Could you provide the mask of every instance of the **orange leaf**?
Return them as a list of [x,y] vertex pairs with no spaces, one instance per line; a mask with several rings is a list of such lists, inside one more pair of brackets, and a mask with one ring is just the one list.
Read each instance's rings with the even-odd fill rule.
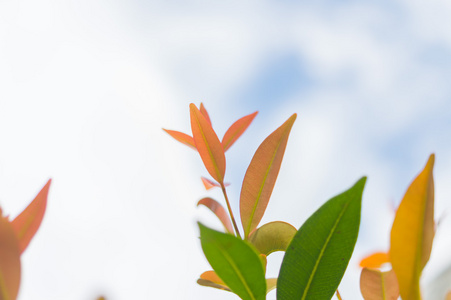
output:
[[47,199],[49,189],[51,182],[51,178],[41,190],[32,202],[11,222],[15,233],[19,242],[19,248],[21,254],[25,250],[33,237],[37,231],[40,225],[44,215],[46,209]]
[[245,234],[245,239],[257,227],[265,211],[278,175],[290,131],[297,115],[293,114],[288,120],[265,139],[259,147],[253,157],[244,177],[240,198],[240,207],[241,219]]
[[220,185],[204,177],[201,177],[201,179],[203,183],[206,190],[208,190],[214,187],[220,187]]
[[396,276],[393,270],[383,272],[374,269],[364,268],[361,273],[360,282],[360,287],[362,295],[365,300],[394,300],[398,299],[399,295],[399,288]]
[[434,234],[434,193],[433,168],[435,156],[432,154],[423,170],[410,185],[405,194],[396,213],[391,232],[390,261],[398,279],[402,299],[421,299],[420,284],[419,284],[422,271],[430,256]]
[[184,133],[178,131],[168,130],[163,128],[164,131],[170,135],[175,139],[184,144],[197,151],[194,141],[192,137]]
[[11,225],[7,218],[3,218],[0,208],[0,300],[16,300],[20,284],[21,271],[20,256],[20,252],[17,238]]
[[214,271],[206,271],[200,275],[200,280],[199,278],[197,282],[199,285],[211,287],[228,291],[232,291],[228,287],[217,275]]
[[200,200],[197,205],[203,205],[210,209],[219,219],[222,223],[227,231],[228,232],[234,235],[234,231],[231,222],[227,213],[223,206],[213,199],[208,197]]
[[211,120],[207,111],[204,105],[203,104],[202,102],[199,109],[202,114],[208,122],[211,126],[212,125]]
[[194,104],[190,104],[190,108],[191,126],[194,140],[196,147],[209,174],[222,185],[225,173],[225,157],[222,145],[213,129],[206,119]]
[[390,262],[388,253],[382,252],[377,252],[361,260],[360,265],[360,267],[364,268],[364,267],[376,269],[380,268],[383,264],[388,263]]
[[447,293],[446,298],[445,300],[451,300],[451,291]]
[[239,119],[239,120],[232,124],[225,134],[222,140],[222,144],[225,152],[226,151],[227,151],[244,132],[246,130],[257,114],[259,112],[255,112],[251,114]]

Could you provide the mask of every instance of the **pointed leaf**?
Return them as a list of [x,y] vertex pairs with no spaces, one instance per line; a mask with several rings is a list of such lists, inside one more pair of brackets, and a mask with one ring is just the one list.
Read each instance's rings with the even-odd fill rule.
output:
[[202,114],[208,122],[211,126],[212,124],[212,123],[208,113],[204,105],[203,104],[202,102],[199,109]]
[[220,289],[227,291],[231,291],[227,286],[219,277],[214,271],[206,271],[200,275],[200,279],[196,282],[200,285]]
[[19,242],[19,247],[21,254],[26,249],[33,237],[36,233],[41,223],[46,209],[48,192],[51,182],[51,178],[41,190],[32,202],[11,222],[15,233]]
[[259,147],[254,155],[245,175],[240,197],[240,208],[241,218],[246,238],[258,225],[264,213],[267,206],[278,175],[290,131],[297,115],[293,114],[288,120],[265,139]]
[[257,251],[249,243],[229,234],[222,233],[208,228],[199,223],[201,238],[201,243],[205,256],[216,273],[230,289],[242,299],[247,300],[264,300],[266,295],[266,283],[263,266]]
[[432,154],[423,170],[410,185],[405,194],[396,213],[391,232],[390,260],[397,277],[400,289],[400,294],[403,299],[421,299],[420,284],[419,284],[422,271],[430,256],[434,234],[434,188],[433,175],[434,155]]
[[21,271],[20,256],[20,252],[17,238],[11,225],[7,218],[3,218],[0,208],[0,300],[16,300],[20,284]]
[[227,231],[228,232],[234,235],[234,231],[229,217],[228,214],[221,204],[211,198],[207,197],[202,199],[198,202],[197,206],[202,205],[203,205],[210,209],[218,218],[222,223]]
[[276,251],[286,251],[287,248],[297,231],[295,227],[287,223],[279,221],[275,221],[266,224],[257,229],[250,235],[248,240],[256,247],[259,252],[263,254],[268,255]]
[[374,269],[364,268],[361,273],[360,282],[360,287],[362,295],[365,300],[394,300],[398,299],[399,295],[399,288],[396,276],[393,270],[383,272]]
[[225,152],[226,151],[227,151],[244,132],[249,126],[257,114],[259,112],[255,112],[251,114],[241,118],[230,126],[230,127],[225,134],[222,140],[222,144]]
[[219,184],[212,181],[204,177],[201,177],[202,183],[203,183],[206,190],[208,190],[214,187],[220,187],[220,185]]
[[328,201],[315,212],[304,224],[295,235],[284,256],[278,280],[277,299],[282,300],[327,299],[331,299],[338,287],[353,251],[357,238],[360,221],[361,200],[366,179],[364,176],[350,189]]
[[220,183],[222,183],[225,175],[225,157],[222,145],[212,127],[194,104],[190,104],[190,109],[191,125],[194,141],[197,149],[208,172],[214,179]]
[[170,135],[175,139],[184,144],[197,151],[194,141],[192,137],[184,133],[177,131],[172,130],[168,130],[163,128],[164,131]]
[[380,268],[383,264],[388,263],[390,262],[389,258],[389,254],[385,252],[377,252],[361,260],[360,264],[359,264],[362,268],[364,267],[376,269]]

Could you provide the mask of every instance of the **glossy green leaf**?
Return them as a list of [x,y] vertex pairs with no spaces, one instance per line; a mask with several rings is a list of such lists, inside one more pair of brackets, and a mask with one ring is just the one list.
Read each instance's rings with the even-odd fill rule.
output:
[[290,132],[297,115],[293,114],[288,120],[266,138],[258,148],[252,159],[244,178],[240,198],[240,208],[241,220],[243,225],[245,239],[257,227],[260,221],[263,216],[267,206],[278,175]]
[[190,104],[190,111],[191,125],[194,141],[197,149],[207,170],[214,179],[220,183],[223,183],[226,165],[223,147],[216,134],[210,124],[194,104]]
[[277,296],[278,300],[331,299],[338,287],[352,254],[358,235],[360,221],[361,201],[366,178],[364,176],[350,189],[328,201],[315,212],[301,227],[294,237],[286,252],[281,268],[278,281]]
[[206,227],[199,223],[201,243],[205,256],[216,273],[233,292],[245,300],[264,300],[266,293],[266,283],[263,265],[257,251],[251,244],[232,235],[219,232]]
[[207,197],[202,199],[198,202],[197,206],[202,205],[203,205],[210,209],[218,218],[222,223],[225,228],[229,233],[234,234],[234,231],[228,214],[221,204],[211,198]]
[[47,203],[47,199],[51,181],[50,179],[30,204],[11,222],[19,242],[19,247],[21,254],[25,250],[36,233],[39,228],[45,213]]
[[16,300],[18,294],[20,283],[21,274],[20,251],[18,241],[11,224],[7,218],[3,217],[0,208],[0,300]]
[[398,299],[399,295],[399,288],[396,276],[393,270],[388,271],[384,272],[374,269],[364,268],[361,273],[360,282],[360,288],[362,295],[365,300],[394,300]]
[[259,252],[263,254],[268,255],[276,251],[286,251],[287,248],[297,231],[295,227],[285,222],[279,221],[274,221],[266,224],[257,229],[249,236],[248,240],[256,247]]
[[222,144],[224,148],[224,151],[227,151],[236,141],[244,132],[249,126],[257,114],[259,112],[255,112],[251,114],[241,118],[232,124],[228,130],[226,132],[222,140]]
[[175,139],[180,142],[197,151],[194,141],[194,139],[190,136],[184,133],[177,131],[165,129],[163,127],[163,130]]
[[420,279],[422,271],[430,256],[434,234],[434,192],[433,169],[435,156],[432,154],[423,170],[410,185],[405,194],[396,213],[391,232],[390,247],[390,261],[398,279],[401,297],[407,300],[421,299],[420,284]]

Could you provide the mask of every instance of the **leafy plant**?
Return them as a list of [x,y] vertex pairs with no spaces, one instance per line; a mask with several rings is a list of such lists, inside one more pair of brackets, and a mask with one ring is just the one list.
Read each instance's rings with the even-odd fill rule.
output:
[[[212,180],[202,177],[202,181],[207,189],[218,187],[222,190],[227,210],[217,201],[211,198],[203,198],[197,203],[207,207],[218,217],[224,226],[225,233],[219,232],[199,223],[201,244],[203,251],[213,270],[201,273],[198,284],[233,292],[243,299],[259,300],[266,299],[267,292],[277,287],[277,299],[330,299],[335,292],[343,276],[356,243],[360,221],[361,200],[366,178],[362,178],[347,191],[329,200],[310,217],[299,230],[287,223],[280,221],[268,223],[258,227],[266,209],[279,172],[291,129],[296,119],[295,113],[263,141],[256,151],[245,174],[240,195],[240,216],[242,227],[242,236],[230,205],[224,182],[226,163],[225,153],[250,125],[257,112],[244,117],[232,124],[221,141],[212,127],[209,115],[202,103],[198,109],[194,104],[190,104],[190,113],[192,136],[176,131],[163,129],[171,136],[198,152]],[[275,251],[286,251],[278,278],[265,278],[266,258]]]
[[25,250],[36,233],[42,221],[46,208],[47,198],[51,180],[49,180],[35,198],[14,220],[10,221],[8,217],[3,216],[2,210],[0,208],[0,300],[15,300],[18,294],[21,276],[21,269],[20,256]]

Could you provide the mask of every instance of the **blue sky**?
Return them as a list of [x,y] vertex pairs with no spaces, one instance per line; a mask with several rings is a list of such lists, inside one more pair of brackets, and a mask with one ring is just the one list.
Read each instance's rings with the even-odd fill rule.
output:
[[[451,35],[451,5],[445,0],[425,1],[259,1],[216,3],[204,1],[61,1],[42,0],[38,3],[31,1],[3,1],[0,6],[0,129],[0,203],[4,212],[14,216],[28,203],[49,178],[53,178],[48,209],[42,228],[23,257],[23,279],[20,299],[92,299],[101,292],[113,300],[136,298],[185,299],[236,299],[232,294],[196,286],[198,274],[209,268],[198,243],[197,219],[219,229],[219,224],[208,211],[194,208],[197,200],[207,195],[221,199],[219,193],[204,191],[198,176],[207,175],[197,154],[172,140],[162,132],[161,127],[190,132],[188,104],[203,102],[209,111],[216,131],[221,135],[234,120],[258,110],[259,114],[244,136],[227,154],[227,176],[233,208],[237,211],[241,180],[253,153],[263,139],[293,113],[298,113],[275,190],[263,221],[284,220],[298,226],[326,200],[348,188],[364,174],[369,177],[364,196],[361,230],[356,250],[340,289],[346,299],[359,299],[357,261],[370,251],[388,249],[388,235],[393,216],[391,205],[399,202],[409,183],[424,165],[430,153],[436,153],[436,217],[440,217],[450,210],[451,150]],[[424,287],[451,262],[449,255],[451,222],[445,216],[437,232],[434,252],[424,275]],[[275,254],[269,270],[274,276],[282,254]]]

